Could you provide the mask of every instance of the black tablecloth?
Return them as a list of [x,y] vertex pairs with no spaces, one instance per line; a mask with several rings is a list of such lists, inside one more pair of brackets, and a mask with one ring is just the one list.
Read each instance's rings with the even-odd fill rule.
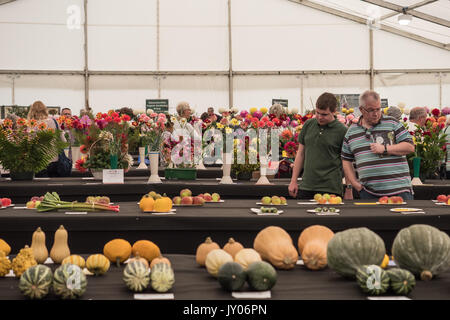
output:
[[[351,300],[366,299],[367,295],[362,292],[355,281],[346,279],[338,275],[332,270],[328,268],[320,271],[311,271],[302,266],[297,266],[289,271],[277,270],[277,282],[271,291],[271,299],[294,300]],[[166,255],[171,261],[175,274],[175,283],[169,293],[173,293],[175,299],[186,300],[215,300],[232,299],[236,301],[229,292],[223,290],[216,279],[207,273],[206,269],[196,265],[195,255]],[[91,276],[87,277],[88,284],[86,292],[81,299],[86,300],[124,300],[133,299],[133,293],[127,289],[122,279],[123,266],[119,267],[111,265],[110,269],[105,275],[97,277]],[[432,300],[450,299],[450,272],[447,272],[427,282],[418,280],[415,288],[408,297],[414,300]],[[14,278],[2,278],[0,282],[0,300],[24,299],[18,288],[19,280]],[[150,288],[147,288],[143,293],[157,293]],[[56,299],[55,295],[51,294],[44,299]],[[60,265],[49,265],[53,270]],[[242,290],[249,291],[247,283]],[[386,293],[385,296],[392,296],[392,293]]]
[[[216,192],[226,198],[252,198],[257,199],[267,195],[275,195],[289,197],[288,188],[290,179],[273,179],[273,185],[255,185],[256,181],[236,181],[233,185],[220,184],[218,179],[201,179],[189,181],[163,180],[162,184],[147,184],[148,177],[125,177],[125,184],[103,184],[90,178],[83,178],[66,178],[36,179],[32,181],[12,181],[7,178],[0,179],[0,197],[11,197],[14,202],[27,202],[31,197],[43,195],[48,191],[55,191],[68,201],[84,201],[87,196],[102,195],[112,197],[117,201],[133,201],[148,192],[153,190],[161,194],[165,193],[171,197],[178,195],[182,189],[189,188],[194,195],[207,192],[212,193]],[[433,185],[414,186],[415,200],[427,200],[434,199],[440,194],[450,194],[450,185],[445,181],[435,180]]]
[[[299,205],[297,200],[288,200],[288,207],[279,207],[284,212],[278,216],[258,216],[250,211],[250,208],[258,208],[257,200],[225,199],[225,203],[209,203],[201,207],[176,207],[176,215],[156,215],[140,212],[137,204],[138,198],[134,202],[118,202],[121,212],[90,212],[85,215],[66,215],[65,211],[40,213],[33,210],[8,208],[0,210],[0,237],[6,240],[16,252],[26,244],[31,244],[32,233],[39,226],[46,232],[48,249],[52,246],[54,233],[61,224],[69,231],[69,244],[73,251],[90,253],[102,251],[104,244],[113,238],[125,238],[131,243],[146,238],[158,244],[164,252],[173,253],[194,254],[198,245],[209,235],[222,246],[232,237],[247,247],[252,247],[254,239],[258,232],[267,226],[274,225],[284,228],[291,236],[295,244],[302,230],[311,225],[318,224],[326,226],[335,232],[357,227],[367,227],[381,236],[384,239],[388,252],[398,231],[413,224],[426,224],[434,226],[450,234],[450,206],[439,206],[431,201],[415,200],[401,206],[424,209],[425,214],[415,213],[405,215],[389,211],[391,205],[354,205],[352,200],[342,205],[334,205],[341,210],[340,216],[317,216],[312,213],[308,213],[306,209],[312,209],[316,205]],[[112,198],[113,203],[118,203]]]

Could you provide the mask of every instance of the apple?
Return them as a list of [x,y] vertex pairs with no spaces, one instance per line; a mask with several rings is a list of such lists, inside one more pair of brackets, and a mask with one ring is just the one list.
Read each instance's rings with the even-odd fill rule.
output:
[[204,195],[203,194],[199,194],[198,197],[204,198]]
[[450,196],[447,201],[447,204],[450,205]]
[[266,196],[264,197],[263,197],[261,201],[262,203],[262,204],[266,205],[271,204],[272,198],[267,196]]
[[39,201],[35,201],[35,208],[36,208],[40,205],[41,201],[37,200]]
[[342,202],[342,198],[340,196],[336,196],[335,198],[336,204],[341,204]]
[[281,202],[281,204],[287,204],[287,201],[285,197],[281,196],[280,198]]
[[186,197],[182,197],[181,202],[181,204],[188,205],[192,205],[193,203],[193,198],[190,196],[184,196]]
[[34,209],[35,207],[35,201],[29,201],[26,203],[26,207],[30,209]]
[[207,193],[204,193],[203,196],[204,200],[208,202],[212,201],[212,197],[211,194]]
[[6,207],[11,205],[11,199],[7,198],[2,198],[1,201],[1,205]]
[[196,196],[197,197],[193,197],[193,204],[204,204],[205,200],[202,197]]
[[218,193],[214,193],[210,196],[212,197],[212,201],[216,202],[220,201],[220,195]]
[[325,193],[325,195],[324,193],[322,197],[327,200],[331,199],[330,198],[330,195],[327,193]]
[[389,200],[390,199],[386,196],[382,196],[384,197],[379,198],[379,201],[378,202],[382,204],[387,204]]
[[173,203],[177,205],[181,204],[181,200],[182,200],[180,196],[177,196],[173,198],[172,201]]
[[319,199],[323,198],[322,197],[322,194],[315,194],[314,197],[314,201],[315,199],[318,203]]
[[447,202],[448,198],[446,195],[440,195],[437,197],[437,201],[440,202],[445,202],[443,203]]
[[395,203],[393,197],[388,197],[388,203],[391,204]]
[[394,196],[393,199],[394,203],[399,204],[403,203],[404,202],[402,197],[398,196]]
[[271,200],[272,200],[272,204],[276,205],[280,205],[281,203],[281,199],[277,196],[273,196]]
[[326,204],[327,202],[328,201],[324,198],[322,198],[318,200],[318,203],[321,204]]
[[187,189],[183,189],[182,191],[181,189],[180,195],[182,198],[185,197],[191,197],[192,195],[192,194],[191,190]]

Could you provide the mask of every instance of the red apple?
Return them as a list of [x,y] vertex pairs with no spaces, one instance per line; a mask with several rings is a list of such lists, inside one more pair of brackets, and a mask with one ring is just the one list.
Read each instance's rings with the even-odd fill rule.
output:
[[1,205],[6,207],[11,205],[11,199],[7,198],[2,198],[1,201]]
[[184,189],[180,191],[180,196],[181,198],[186,197],[191,197],[192,195],[192,194],[191,190],[187,189]]
[[212,197],[211,194],[207,193],[204,193],[203,196],[204,200],[208,202],[212,201]]
[[437,201],[439,202],[443,202],[446,203],[448,198],[446,195],[440,195],[437,197]]
[[173,201],[172,199],[173,204],[177,204],[177,205],[181,204],[181,200],[182,200],[180,196],[177,196],[173,198]]
[[200,194],[196,197],[199,197],[204,198],[204,195],[202,194]]
[[193,197],[193,204],[204,204],[205,200],[201,197],[197,196],[198,197]]
[[400,204],[404,202],[402,197],[398,196],[391,197],[393,198],[393,203]]
[[389,199],[387,196],[384,196],[378,199],[380,200],[378,202],[382,204],[387,204]]
[[181,204],[188,205],[192,205],[193,203],[193,198],[190,196],[184,196],[186,197],[182,197],[181,202]]
[[388,199],[388,203],[391,204],[396,203],[394,201],[394,197],[389,197]]

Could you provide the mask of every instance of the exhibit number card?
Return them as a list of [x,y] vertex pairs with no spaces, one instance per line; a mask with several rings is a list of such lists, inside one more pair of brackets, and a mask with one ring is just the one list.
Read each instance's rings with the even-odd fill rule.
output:
[[134,299],[137,300],[173,300],[174,298],[174,294],[172,293],[168,293],[164,294],[134,294]]
[[232,297],[236,298],[237,299],[270,299],[271,297],[271,292],[270,290],[268,291],[261,291],[237,292],[232,292]]
[[411,300],[411,299],[405,296],[375,296],[371,297],[367,297],[368,300]]
[[124,182],[124,170],[122,169],[103,169],[103,184],[123,184]]

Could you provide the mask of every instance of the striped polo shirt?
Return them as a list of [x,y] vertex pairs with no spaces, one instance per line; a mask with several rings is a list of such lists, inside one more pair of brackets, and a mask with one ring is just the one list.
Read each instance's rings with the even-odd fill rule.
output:
[[370,144],[374,142],[391,145],[406,142],[413,144],[412,137],[402,124],[393,118],[389,117],[382,117],[377,125],[370,128],[363,127],[361,123],[362,116],[358,123],[352,124],[345,135],[341,155],[342,160],[355,161],[359,180],[367,192],[376,196],[393,195],[405,192],[412,192],[411,178],[408,163],[405,156],[388,155],[384,156],[371,152],[370,148]]

